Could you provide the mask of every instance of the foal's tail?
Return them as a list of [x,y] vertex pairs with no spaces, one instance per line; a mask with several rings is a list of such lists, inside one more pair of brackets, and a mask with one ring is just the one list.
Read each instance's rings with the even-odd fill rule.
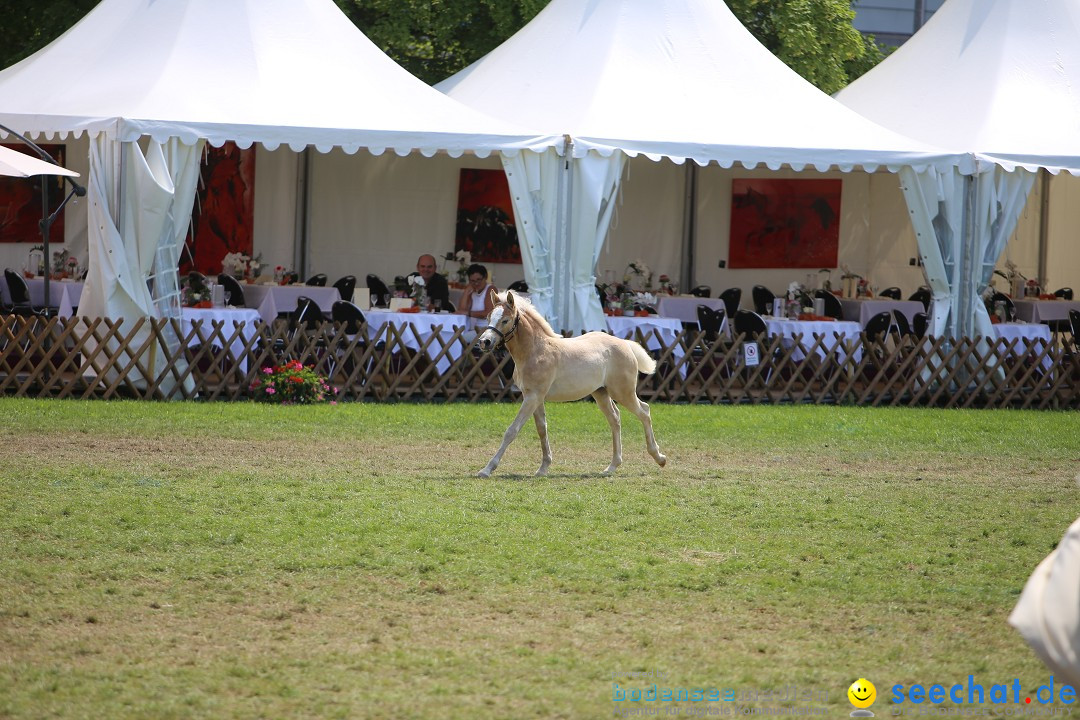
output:
[[654,373],[656,368],[656,362],[645,350],[638,342],[628,341],[637,364],[638,371],[647,375]]

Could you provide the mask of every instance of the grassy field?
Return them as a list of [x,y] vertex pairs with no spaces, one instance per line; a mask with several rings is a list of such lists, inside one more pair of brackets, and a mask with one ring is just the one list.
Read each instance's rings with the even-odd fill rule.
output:
[[852,711],[845,690],[859,676],[878,686],[877,716],[889,715],[890,686],[960,682],[1044,684],[1050,676],[1006,620],[1029,574],[1079,513],[1080,418],[1078,414],[842,408],[653,406],[657,438],[670,463],[660,470],[646,454],[640,424],[624,413],[625,463],[614,477],[599,474],[611,457],[605,420],[590,402],[548,407],[554,459],[550,478],[531,478],[540,458],[535,433],[528,425],[491,479],[472,478],[494,451],[517,408],[510,405],[275,407],[240,404],[59,402],[0,399],[0,548],[0,718],[592,718],[648,706],[688,717],[706,705],[613,702],[614,687],[731,687],[743,700],[710,706],[790,707],[806,703],[761,693],[795,687],[834,718]]

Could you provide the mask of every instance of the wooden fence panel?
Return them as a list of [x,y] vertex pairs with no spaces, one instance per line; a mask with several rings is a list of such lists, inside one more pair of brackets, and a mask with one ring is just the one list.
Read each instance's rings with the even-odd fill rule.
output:
[[[356,334],[330,322],[315,328],[296,327],[283,320],[244,327],[226,323],[194,324],[186,334],[176,320],[142,318],[127,324],[106,319],[0,316],[0,393],[21,397],[246,400],[262,368],[296,359],[326,376],[345,401],[402,402],[517,402],[520,394],[513,383],[513,361],[507,353],[480,355],[472,351],[470,334],[462,330],[424,336],[413,326],[360,327]],[[1080,370],[1074,339],[1061,335],[1045,341],[897,337],[842,339],[819,337],[786,339],[715,336],[687,329],[667,344],[655,332],[635,337],[657,361],[657,373],[639,378],[639,394],[649,402],[699,403],[848,404],[875,406],[991,407],[1055,409],[1080,407]],[[747,366],[744,351],[747,342],[757,342],[759,364]]]

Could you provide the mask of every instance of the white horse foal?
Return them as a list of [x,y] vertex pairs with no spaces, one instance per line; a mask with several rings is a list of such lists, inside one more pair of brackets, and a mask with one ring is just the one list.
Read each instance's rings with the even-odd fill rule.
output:
[[533,307],[529,301],[509,291],[499,295],[492,290],[493,308],[486,328],[476,339],[477,346],[484,352],[489,352],[504,344],[515,361],[514,382],[522,393],[522,404],[516,417],[505,433],[501,446],[486,466],[478,472],[478,477],[488,477],[497,467],[504,453],[531,415],[534,419],[542,449],[542,461],[536,475],[543,476],[548,472],[552,457],[547,437],[545,401],[561,402],[577,400],[591,394],[608,421],[613,435],[613,454],[611,463],[605,472],[614,472],[622,462],[622,449],[620,415],[616,402],[632,412],[643,424],[648,452],[662,468],[667,458],[661,454],[653,433],[649,406],[638,398],[636,391],[639,372],[650,374],[655,371],[655,362],[639,344],[600,332],[592,332],[576,337],[564,338],[554,332],[549,324]]

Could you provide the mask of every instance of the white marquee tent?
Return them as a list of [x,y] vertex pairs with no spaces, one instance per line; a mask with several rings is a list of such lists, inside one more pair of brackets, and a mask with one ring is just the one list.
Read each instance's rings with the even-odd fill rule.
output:
[[943,208],[938,222],[930,225],[913,214],[921,254],[933,260],[926,265],[935,299],[934,328],[956,327],[957,334],[988,334],[990,321],[978,296],[991,280],[994,267],[1017,223],[1038,171],[1080,173],[1080,4],[1072,0],[947,0],[922,29],[879,65],[839,93],[836,98],[859,113],[897,131],[927,142],[1000,158],[1001,164],[971,179],[948,173],[937,179],[926,176],[913,185],[916,201]]
[[[594,289],[596,261],[607,233],[612,205],[618,191],[627,157],[668,158],[676,162],[717,163],[722,167],[863,170],[908,168],[913,177],[933,176],[959,166],[970,173],[975,159],[898,135],[855,114],[802,79],[762,46],[719,0],[553,0],[528,25],[481,60],[436,86],[458,100],[492,115],[571,136],[573,162],[560,164],[543,157],[519,156],[516,172],[528,174],[533,201],[514,205],[518,215],[536,218],[527,234],[526,275],[531,290],[550,295],[562,327],[573,329],[603,327]],[[573,209],[560,211],[553,199],[564,196]]]
[[[258,142],[271,149],[285,144],[297,152],[311,146],[325,153],[336,147],[350,154],[362,148],[377,156],[385,152],[487,156],[494,152],[510,154],[562,147],[562,137],[543,137],[476,112],[434,90],[399,67],[367,39],[330,0],[104,0],[67,33],[31,57],[0,72],[0,123],[30,136],[90,136],[88,192],[90,270],[79,309],[86,314],[125,319],[168,312],[175,300],[177,264],[193,201],[202,144],[235,141],[242,149]],[[152,298],[146,279],[154,277]]]

